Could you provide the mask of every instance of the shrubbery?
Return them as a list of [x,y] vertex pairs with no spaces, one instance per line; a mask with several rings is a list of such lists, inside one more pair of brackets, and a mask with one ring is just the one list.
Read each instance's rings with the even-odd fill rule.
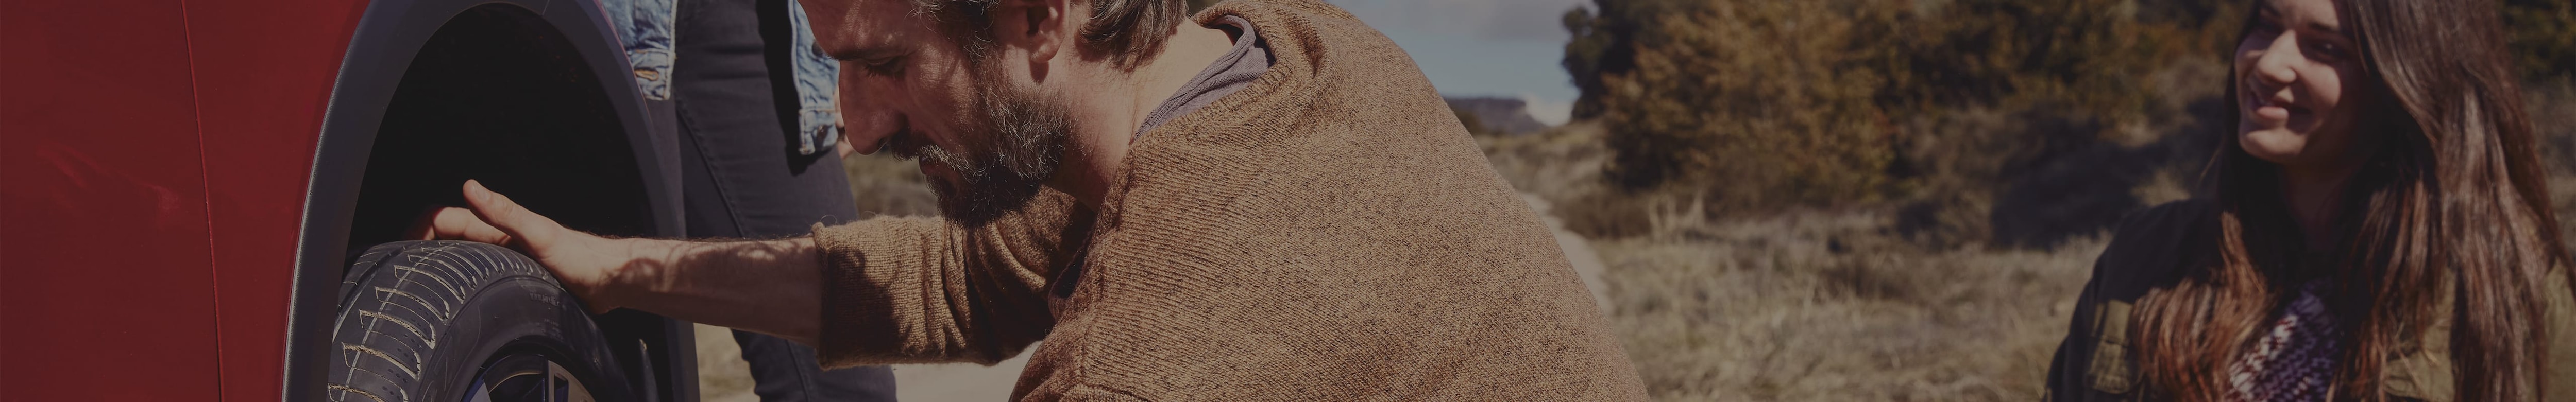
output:
[[[2097,232],[2127,210],[2181,196],[2223,131],[2225,59],[2251,2],[2214,0],[1594,0],[1592,7],[1570,11],[1563,21],[1572,34],[1563,63],[1582,93],[1574,115],[1600,122],[1611,153],[1602,178],[1630,196],[1697,200],[1714,217],[1766,214],[1789,208],[1887,208],[1899,211],[1899,229],[1930,243],[2050,246],[2067,236]],[[2506,0],[2520,65],[2536,79],[2576,71],[2576,23],[2565,0]]]

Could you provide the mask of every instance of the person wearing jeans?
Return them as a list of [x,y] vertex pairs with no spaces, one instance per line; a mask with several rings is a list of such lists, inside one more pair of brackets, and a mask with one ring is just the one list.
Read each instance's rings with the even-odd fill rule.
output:
[[[655,117],[657,131],[675,132],[680,138],[686,233],[695,238],[774,238],[807,234],[813,224],[841,224],[858,215],[834,145],[842,131],[834,100],[839,65],[816,49],[801,7],[788,0],[603,0],[601,4],[625,43],[637,86]],[[883,365],[822,371],[812,348],[769,335],[737,330],[733,333],[756,384],[755,391],[764,401],[893,401],[895,396],[891,370]]]

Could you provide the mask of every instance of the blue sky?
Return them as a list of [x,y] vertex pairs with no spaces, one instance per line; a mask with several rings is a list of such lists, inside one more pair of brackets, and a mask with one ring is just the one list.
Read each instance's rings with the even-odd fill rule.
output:
[[1550,124],[1564,123],[1578,93],[1559,63],[1568,35],[1560,23],[1564,11],[1589,4],[1589,0],[1327,0],[1352,12],[1405,48],[1441,93],[1454,96],[1499,96],[1528,100],[1533,117]]

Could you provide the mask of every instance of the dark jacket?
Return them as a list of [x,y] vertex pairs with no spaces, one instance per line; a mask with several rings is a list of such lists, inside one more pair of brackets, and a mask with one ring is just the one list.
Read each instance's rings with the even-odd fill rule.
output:
[[[2165,399],[2145,390],[2134,346],[2128,337],[2134,304],[2150,290],[2175,285],[2188,268],[2218,264],[2218,205],[2205,199],[2169,203],[2130,215],[2119,227],[2116,237],[2096,261],[2093,276],[2078,298],[2067,336],[2056,353],[2047,375],[2047,401],[2144,401]],[[2405,340],[2389,357],[2382,391],[2393,401],[2451,401],[2455,393],[2448,352],[2448,320],[2442,320],[2420,337]],[[2549,316],[2550,356],[2544,363],[2544,396],[2550,400],[2576,400],[2576,324],[2570,313],[2576,310],[2561,272],[2553,270],[2544,315]]]

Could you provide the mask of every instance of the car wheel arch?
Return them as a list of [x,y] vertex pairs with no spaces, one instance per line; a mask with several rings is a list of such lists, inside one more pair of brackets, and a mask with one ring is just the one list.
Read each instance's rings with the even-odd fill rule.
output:
[[567,52],[594,76],[621,132],[643,195],[645,235],[675,235],[681,232],[677,139],[670,133],[653,130],[646,102],[625,77],[630,75],[622,47],[601,9],[588,0],[376,0],[368,5],[353,33],[334,83],[315,151],[300,228],[288,323],[284,394],[289,401],[322,401],[323,371],[328,364],[331,317],[337,309],[337,286],[348,263],[351,237],[368,168],[378,145],[380,130],[415,59],[452,20],[473,10],[508,9],[534,18],[571,44]]

